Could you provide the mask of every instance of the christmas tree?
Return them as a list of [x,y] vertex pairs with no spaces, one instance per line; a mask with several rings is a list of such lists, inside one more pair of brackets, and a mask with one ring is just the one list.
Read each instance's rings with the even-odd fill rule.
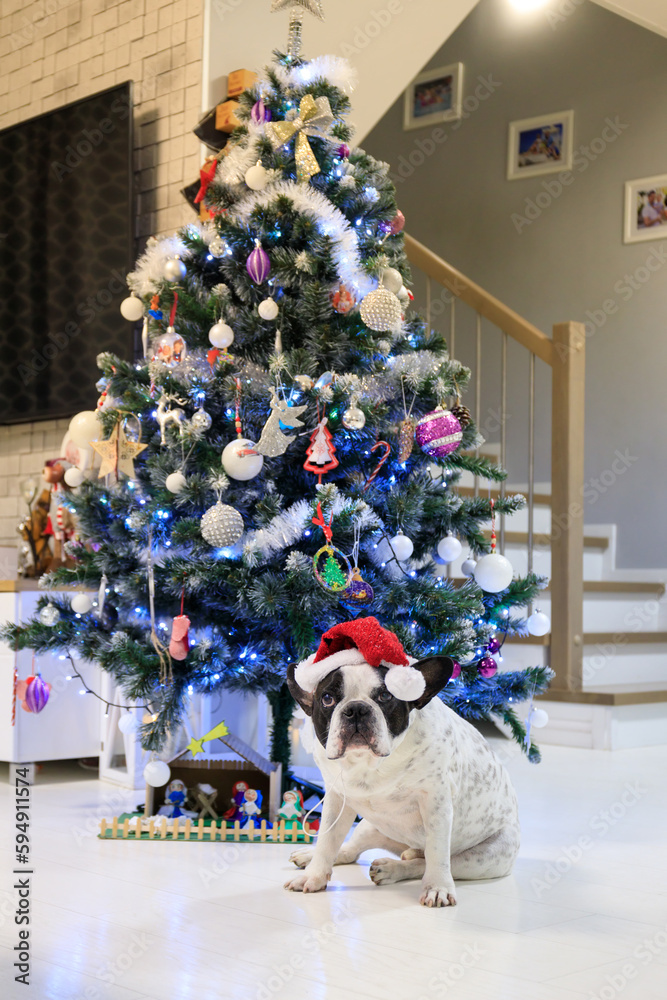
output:
[[[150,243],[127,280],[133,294],[121,304],[126,318],[144,321],[145,358],[137,363],[108,354],[99,355],[102,397],[97,410],[72,419],[73,440],[92,445],[102,458],[101,468],[85,477],[76,467],[67,471],[68,503],[78,523],[78,541],[67,543],[75,568],[58,568],[41,581],[48,591],[74,584],[99,591],[99,601],[44,595],[36,619],[3,629],[8,642],[40,651],[62,649],[100,663],[131,698],[149,707],[140,737],[145,748],[158,752],[181,718],[189,695],[223,688],[266,692],[273,710],[273,760],[289,762],[288,728],[294,706],[284,681],[286,666],[315,650],[322,632],[343,619],[375,614],[412,655],[448,654],[457,661],[455,676],[440,696],[466,719],[503,719],[533,761],[540,757],[510,705],[545,691],[551,674],[547,667],[498,673],[495,658],[506,634],[526,630],[523,613],[545,582],[534,576],[518,580],[484,533],[494,513],[490,498],[460,496],[455,485],[464,471],[497,483],[505,472],[476,452],[482,440],[461,401],[471,372],[448,355],[446,342],[416,315],[408,315],[410,274],[401,234],[403,222],[386,164],[349,145],[351,70],[339,57],[302,58],[298,9],[291,18],[289,44],[254,87],[242,93],[235,113],[240,123],[216,163],[203,169],[201,193],[212,219]],[[460,585],[437,574],[438,566],[457,557],[463,543],[480,559]],[[495,513],[510,514],[524,505],[522,496],[497,499]],[[319,0],[300,0],[303,7],[317,13]]]

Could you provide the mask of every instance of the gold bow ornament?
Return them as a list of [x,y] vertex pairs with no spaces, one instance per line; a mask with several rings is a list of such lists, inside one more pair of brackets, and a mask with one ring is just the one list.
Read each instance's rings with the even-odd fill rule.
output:
[[315,98],[310,94],[305,94],[300,103],[298,115],[290,121],[266,123],[265,132],[275,150],[286,144],[296,133],[295,154],[298,181],[307,182],[321,169],[315,157],[307,137],[312,136],[323,139],[329,139],[328,132],[334,120],[328,99],[324,97]]

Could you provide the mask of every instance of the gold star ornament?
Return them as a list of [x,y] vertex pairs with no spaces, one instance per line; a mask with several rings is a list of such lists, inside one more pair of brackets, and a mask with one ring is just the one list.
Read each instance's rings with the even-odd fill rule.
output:
[[109,438],[103,441],[96,441],[90,442],[92,448],[100,455],[102,460],[97,478],[102,478],[110,474],[118,478],[121,472],[130,478],[135,477],[134,459],[148,446],[137,441],[132,441],[127,438],[121,419],[118,420]]
[[210,731],[199,739],[192,737],[186,748],[190,751],[195,758],[198,753],[203,753],[203,743],[208,742],[228,734],[229,732],[228,728],[223,721]]

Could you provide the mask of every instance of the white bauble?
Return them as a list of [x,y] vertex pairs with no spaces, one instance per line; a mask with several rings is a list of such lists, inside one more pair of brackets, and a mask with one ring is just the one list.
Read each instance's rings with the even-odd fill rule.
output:
[[403,280],[400,273],[396,268],[388,267],[383,269],[380,275],[381,284],[389,291],[397,295],[403,286]]
[[476,566],[476,562],[473,558],[468,558],[462,562],[461,567],[461,571],[464,577],[470,578],[474,575],[474,571]]
[[245,182],[252,190],[259,191],[264,189],[269,182],[270,178],[269,172],[259,163],[249,168],[245,175]]
[[537,610],[528,617],[526,624],[530,634],[536,636],[543,636],[549,633],[551,626],[550,618],[541,611]]
[[230,346],[234,340],[234,333],[233,329],[222,321],[219,321],[210,328],[208,336],[210,342],[215,348],[224,349]]
[[64,478],[65,483],[70,487],[75,488],[81,485],[85,478],[84,473],[78,467],[74,466],[65,471]]
[[120,311],[123,317],[128,321],[135,322],[141,319],[144,313],[144,308],[142,300],[137,296],[133,294],[121,301],[120,307]]
[[544,709],[538,708],[533,708],[529,716],[531,725],[534,728],[542,728],[547,725],[549,718],[548,714]]
[[[262,468],[264,460],[264,456],[254,451],[256,444],[248,439],[238,438],[229,443],[224,449],[221,457],[223,469],[230,478],[241,481],[249,480],[258,475]],[[243,455],[238,453],[251,449],[252,454]]]
[[244,530],[244,524],[242,516],[236,509],[229,505],[224,504],[219,501],[205,512],[200,521],[201,536],[211,545],[218,548],[227,548],[236,544],[242,537]]
[[137,733],[140,724],[139,720],[130,712],[127,712],[121,716],[118,723],[118,727],[121,732],[126,735]]
[[186,487],[186,478],[181,471],[174,471],[166,477],[165,484],[168,491],[174,494],[180,493]]
[[55,626],[60,619],[60,610],[54,605],[49,603],[41,609],[38,616],[41,623],[49,627]]
[[102,427],[97,415],[97,411],[85,410],[75,415],[71,420],[69,426],[69,435],[74,444],[80,447],[87,447],[91,441],[97,440],[102,431]]
[[178,282],[184,279],[187,272],[186,267],[181,259],[177,257],[166,261],[164,266],[163,275],[166,280],[173,283]]
[[164,785],[169,781],[171,774],[170,768],[166,762],[159,760],[151,760],[146,765],[144,769],[143,774],[146,783],[154,787],[160,787]]
[[91,598],[86,593],[81,593],[74,596],[71,601],[71,607],[74,612],[80,614],[86,614],[91,610],[92,606]]
[[267,298],[258,304],[258,312],[261,318],[265,320],[273,320],[278,316],[279,308],[276,302],[271,298]]
[[390,544],[397,561],[404,561],[410,558],[414,550],[414,546],[412,540],[401,532],[400,532],[390,540]]
[[365,296],[361,303],[359,311],[362,320],[369,329],[379,332],[391,331],[400,325],[402,313],[402,306],[395,294],[383,287],[379,287]]
[[438,554],[443,561],[447,563],[453,562],[461,555],[462,548],[460,541],[454,535],[447,535],[440,540],[437,547]]
[[489,593],[497,593],[507,588],[512,581],[513,571],[511,563],[503,556],[497,553],[491,553],[480,558],[475,566],[474,575],[475,580],[483,590]]

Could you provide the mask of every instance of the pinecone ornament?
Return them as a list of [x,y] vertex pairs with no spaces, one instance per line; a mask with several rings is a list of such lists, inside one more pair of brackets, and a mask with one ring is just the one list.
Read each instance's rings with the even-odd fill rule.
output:
[[457,402],[457,404],[451,407],[450,411],[458,420],[463,429],[469,425],[472,421],[471,413],[467,407]]

